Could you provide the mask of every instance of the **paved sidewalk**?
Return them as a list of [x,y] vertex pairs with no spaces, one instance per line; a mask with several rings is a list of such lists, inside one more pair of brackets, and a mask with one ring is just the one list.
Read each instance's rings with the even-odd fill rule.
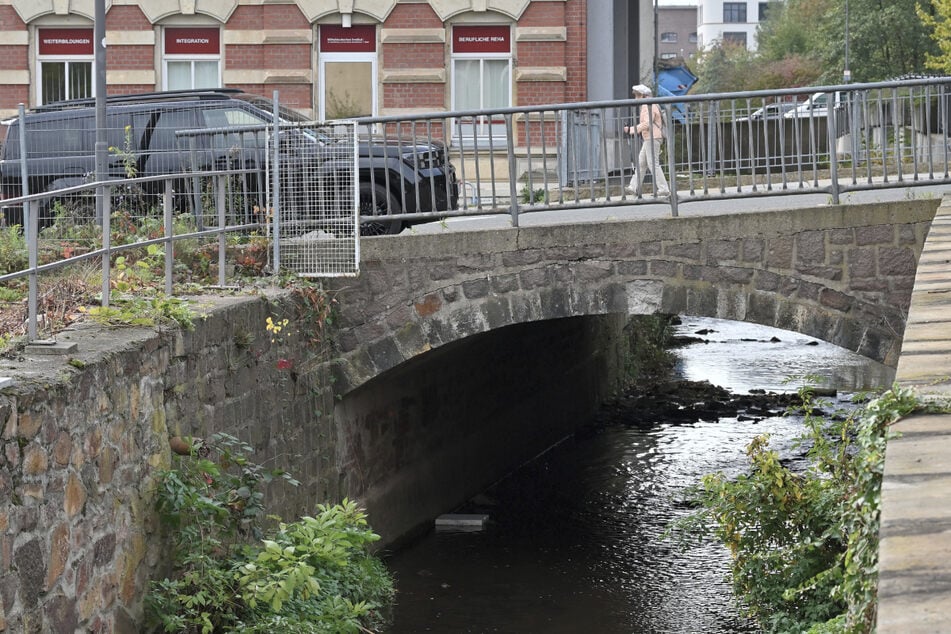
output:
[[[898,423],[895,428],[903,435],[888,442],[883,485],[880,538],[878,634],[951,633],[951,415],[913,416]],[[915,388],[921,395],[943,400],[951,397],[951,195],[946,195],[936,214],[920,260],[896,378],[898,385]]]

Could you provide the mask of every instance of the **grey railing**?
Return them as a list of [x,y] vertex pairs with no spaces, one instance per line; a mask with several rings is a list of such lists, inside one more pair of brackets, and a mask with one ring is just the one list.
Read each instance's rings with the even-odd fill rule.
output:
[[[899,81],[632,100],[578,103],[419,115],[364,118],[358,120],[364,134],[377,142],[398,136],[405,145],[443,143],[459,183],[456,206],[423,213],[407,213],[397,204],[389,212],[406,224],[465,215],[508,214],[517,227],[520,213],[560,209],[617,206],[656,202],[649,188],[633,196],[625,190],[638,150],[637,140],[623,131],[636,117],[639,104],[658,104],[666,114],[666,141],[663,146],[663,167],[672,190],[669,202],[674,216],[680,203],[706,199],[826,192],[835,204],[844,192],[889,187],[903,187],[949,182],[949,134],[951,78],[919,78]],[[419,180],[435,190],[446,185],[420,169]],[[809,99],[816,92],[830,99],[826,107]],[[766,113],[759,108],[773,103]]]
[[[98,262],[102,279],[100,306],[109,306],[116,274],[113,269],[113,258],[129,251],[146,249],[151,245],[163,245],[163,262],[164,294],[173,295],[175,244],[183,240],[217,239],[217,284],[223,288],[227,282],[227,235],[237,233],[244,234],[265,228],[261,223],[236,212],[227,184],[233,177],[244,174],[247,170],[224,170],[199,174],[213,201],[211,214],[204,215],[201,230],[183,231],[175,227],[175,219],[181,212],[173,206],[175,179],[194,175],[186,174],[134,178],[91,183],[5,200],[6,205],[22,207],[28,263],[27,269],[0,275],[0,285],[22,278],[28,279],[27,316],[27,341],[36,341],[38,334],[39,277],[90,260]],[[113,206],[117,207],[131,196],[136,198],[135,204],[129,207],[130,221],[138,225],[149,223],[159,226],[156,237],[137,237],[133,243],[112,244]],[[72,224],[68,219],[64,224],[86,229],[81,239],[68,230],[40,233],[41,207],[50,206],[55,199],[59,205],[71,207],[76,223]],[[40,245],[57,247],[62,255],[53,255],[48,262],[40,263]],[[91,219],[99,190],[102,194],[103,219],[95,222]],[[160,193],[145,194],[139,189],[147,185],[156,185]],[[71,213],[60,207],[60,219]]]
[[[672,216],[678,215],[678,205],[698,200],[826,192],[834,204],[845,191],[949,183],[950,78],[923,78],[902,81],[779,90],[541,106],[358,119],[363,141],[343,156],[335,142],[321,143],[329,154],[308,152],[315,159],[290,177],[316,183],[321,179],[335,186],[299,191],[285,206],[266,184],[285,181],[270,168],[262,175],[260,156],[268,157],[267,135],[258,135],[259,128],[223,131],[239,140],[228,148],[226,169],[91,183],[2,201],[5,208],[22,207],[29,262],[27,270],[0,275],[0,284],[24,277],[29,279],[28,338],[37,338],[38,276],[84,260],[99,258],[103,270],[101,302],[108,306],[113,278],[110,271],[112,257],[126,250],[163,244],[165,293],[172,294],[175,241],[217,238],[218,285],[226,285],[226,235],[269,229],[268,219],[289,217],[287,225],[314,239],[317,250],[304,252],[306,264],[323,253],[330,237],[348,248],[329,253],[335,274],[355,274],[349,259],[359,260],[359,240],[345,219],[343,199],[348,191],[358,195],[361,229],[384,227],[386,234],[408,225],[450,217],[506,214],[517,227],[520,214],[559,209],[578,209],[658,203],[649,187],[633,195],[626,190],[638,148],[636,139],[623,131],[634,122],[639,104],[659,104],[667,116],[662,165],[672,186],[669,201]],[[41,208],[48,220],[54,201],[67,205],[79,198],[81,211],[65,213],[79,224],[100,227],[101,244],[40,264],[39,244],[66,239],[40,231]],[[159,234],[131,244],[111,245],[110,217],[117,206],[147,195],[155,197],[135,212],[134,222],[162,221]],[[194,219],[193,230],[175,232],[175,217],[183,212],[182,199]],[[343,179],[328,166],[335,161],[356,165],[356,178]],[[101,188],[106,208],[101,214],[89,200]],[[824,107],[807,99],[818,92],[830,99]],[[290,215],[295,205],[313,210],[304,218]],[[196,136],[182,132],[186,153]],[[337,190],[335,196],[314,195]]]

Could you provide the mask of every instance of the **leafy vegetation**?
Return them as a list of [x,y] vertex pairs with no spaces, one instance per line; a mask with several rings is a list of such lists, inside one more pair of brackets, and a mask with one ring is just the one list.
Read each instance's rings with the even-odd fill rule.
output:
[[769,632],[854,633],[870,631],[875,613],[881,476],[883,472],[885,447],[891,424],[921,406],[910,391],[895,387],[847,415],[824,416],[821,402],[813,400],[810,388],[801,389],[806,430],[800,442],[807,449],[809,468],[798,473],[782,463],[777,452],[769,448],[767,436],[758,437],[748,445],[749,472],[732,480],[722,473],[707,475],[691,494],[699,509],[673,523],[670,532],[685,540],[714,536],[728,547],[732,556],[731,576],[735,592],[744,609]]
[[233,631],[250,632],[334,633],[359,632],[382,624],[382,611],[393,598],[393,583],[383,564],[369,553],[368,546],[380,538],[368,527],[365,514],[349,499],[335,505],[317,505],[315,514],[267,530],[263,488],[277,478],[292,486],[298,483],[286,472],[267,469],[247,459],[252,448],[225,434],[217,434],[206,443],[196,439],[178,439],[187,452],[174,467],[158,475],[157,506],[172,545],[172,575],[153,584],[146,601],[150,623],[166,632],[205,633]]
[[846,15],[848,19],[849,66],[853,81],[882,81],[913,73],[923,73],[928,68],[947,71],[950,65],[941,65],[939,51],[947,47],[947,19],[951,12],[948,0],[895,0],[885,3],[874,0],[787,0],[770,2],[766,14],[757,31],[755,52],[728,42],[720,43],[698,54],[693,68],[699,79],[695,92],[707,93],[786,88],[810,85],[842,83],[845,65]]

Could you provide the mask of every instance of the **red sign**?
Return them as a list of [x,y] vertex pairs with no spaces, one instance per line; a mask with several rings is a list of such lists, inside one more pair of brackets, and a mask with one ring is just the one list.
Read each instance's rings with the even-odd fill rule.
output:
[[453,53],[509,53],[511,49],[511,30],[509,26],[471,26],[453,26]]
[[165,33],[165,54],[208,55],[220,55],[220,30],[216,27],[209,28],[166,28]]
[[42,28],[38,30],[39,42],[38,51],[40,55],[94,55],[93,29]]
[[320,52],[376,52],[376,25],[355,25],[348,28],[337,25],[320,25]]

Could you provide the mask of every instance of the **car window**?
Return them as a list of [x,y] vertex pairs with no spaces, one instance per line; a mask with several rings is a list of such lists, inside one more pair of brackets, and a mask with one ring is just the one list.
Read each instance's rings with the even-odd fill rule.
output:
[[27,121],[26,128],[26,149],[28,158],[47,158],[53,156],[71,156],[89,154],[93,144],[91,136],[93,128],[92,123],[92,118],[88,116],[81,116],[37,121]]
[[[201,115],[204,122],[204,128],[212,130],[211,135],[211,145],[216,148],[225,149],[235,147],[255,147],[264,148],[264,135],[267,128],[268,121],[253,113],[240,108],[216,108],[202,110]],[[238,127],[260,127],[258,129],[227,133],[223,129]]]

